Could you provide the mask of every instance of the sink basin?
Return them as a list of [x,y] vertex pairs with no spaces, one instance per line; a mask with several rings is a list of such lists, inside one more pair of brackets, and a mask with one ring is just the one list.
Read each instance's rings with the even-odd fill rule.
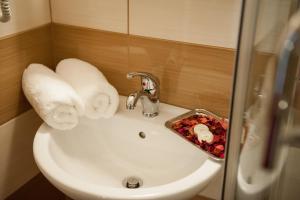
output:
[[[41,125],[34,139],[33,150],[36,163],[41,171],[51,183],[67,195],[76,200],[89,200],[104,199],[119,200],[123,199],[130,200],[138,199],[179,200],[188,199],[196,195],[205,187],[221,168],[222,164],[214,160],[191,144],[169,130],[164,125],[165,121],[189,111],[185,109],[165,104],[160,104],[160,115],[154,118],[144,118],[139,104],[135,110],[125,110],[125,97],[120,97],[120,107],[114,118],[93,120],[82,117],[79,125],[70,131],[61,131],[53,129],[45,124]],[[125,179],[132,176],[140,179],[139,184],[135,184],[136,189],[128,188]]]

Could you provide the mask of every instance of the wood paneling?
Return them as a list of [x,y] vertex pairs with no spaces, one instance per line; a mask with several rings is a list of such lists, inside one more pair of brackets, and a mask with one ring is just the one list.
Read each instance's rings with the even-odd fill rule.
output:
[[205,108],[221,115],[226,116],[228,112],[232,75],[232,69],[234,58],[234,54],[232,50],[195,45],[143,38],[132,36],[129,41],[129,71],[146,71],[154,74],[161,80],[161,101],[188,108]]
[[81,59],[89,62],[95,65],[105,74],[108,79],[116,88],[121,94],[126,94],[131,91],[129,86],[126,85],[131,83],[126,78],[126,72],[128,72],[128,39],[125,34],[114,33],[83,28],[53,24],[52,31],[53,47],[52,45],[54,61],[55,66],[61,59],[73,57]]
[[116,87],[120,94],[127,95],[131,92],[139,89],[139,80],[126,80],[126,73],[133,71],[146,71],[154,74],[161,80],[161,101],[164,102],[188,108],[204,108],[224,116],[228,115],[232,75],[232,71],[234,63],[234,50],[230,49],[190,44],[165,40],[146,38],[124,34],[108,32],[73,26],[57,24],[53,24],[52,30],[54,65],[64,58],[75,57],[87,61],[97,66],[105,75],[112,84]]
[[21,79],[24,69],[31,63],[35,62],[44,64],[48,66],[52,66],[51,43],[51,25],[47,23],[47,25],[8,37],[0,39],[0,109],[0,125],[15,117],[19,114],[25,111],[30,107],[22,93],[21,84]]

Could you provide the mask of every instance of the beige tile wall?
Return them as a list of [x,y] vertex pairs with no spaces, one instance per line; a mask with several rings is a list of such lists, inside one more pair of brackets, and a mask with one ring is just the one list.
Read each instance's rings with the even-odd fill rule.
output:
[[241,0],[159,0],[129,0],[129,30],[130,34],[166,39],[186,42],[200,44],[231,48],[236,48],[240,14]]
[[123,33],[127,33],[127,0],[78,0],[76,1],[72,0],[51,0],[52,14],[52,18],[53,22],[66,24],[86,27],[104,30]]
[[[241,0],[228,0],[224,1],[220,0],[135,0],[87,0],[83,1],[65,0],[51,0],[52,8],[52,16],[53,22],[58,23],[85,27],[123,33],[129,33],[135,35],[151,37],[162,39],[174,40],[184,42],[208,45],[230,48],[235,48],[236,46],[240,15]],[[129,15],[129,20],[126,16]]]
[[0,38],[31,29],[51,22],[50,12],[49,5],[49,0],[11,0],[10,3],[12,15],[11,20],[7,23],[0,23]]

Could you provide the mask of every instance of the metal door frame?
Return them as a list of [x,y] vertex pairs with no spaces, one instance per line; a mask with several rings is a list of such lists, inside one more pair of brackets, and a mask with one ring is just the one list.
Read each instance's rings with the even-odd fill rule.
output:
[[[227,200],[231,200],[235,199],[237,179],[237,174],[240,152],[240,143],[242,134],[244,118],[244,113],[246,102],[248,82],[249,80],[249,74],[251,66],[251,61],[256,29],[256,23],[258,15],[258,10],[259,0],[243,0],[242,4],[239,37],[235,65],[234,78],[232,88],[232,95],[230,115],[229,133],[227,137],[227,144],[225,168],[223,183],[222,199]],[[291,9],[298,10],[300,4],[300,0],[293,0]]]
[[237,173],[239,160],[240,150],[240,144],[243,126],[245,104],[246,100],[248,83],[249,78],[248,76],[250,71],[253,46],[256,28],[256,20],[258,13],[258,6],[259,0],[243,0],[242,4],[239,37],[235,65],[234,78],[232,88],[232,98],[231,103],[230,118],[229,133],[227,137],[227,144],[225,168],[223,183],[222,199],[227,200],[234,200],[236,192]]

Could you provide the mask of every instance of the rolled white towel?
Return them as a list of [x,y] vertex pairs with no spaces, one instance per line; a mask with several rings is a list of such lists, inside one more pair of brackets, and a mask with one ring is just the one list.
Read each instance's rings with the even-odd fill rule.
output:
[[102,73],[94,66],[84,61],[73,58],[65,59],[59,62],[56,68],[56,73],[60,75],[66,81],[72,86],[82,99],[84,103],[85,107],[85,116],[91,118],[96,119],[100,117],[109,118],[113,116],[117,110],[119,103],[119,96],[117,90],[110,84]]
[[23,90],[26,97],[40,117],[50,126],[56,129],[65,130],[74,128],[78,124],[79,120],[79,116],[83,114],[84,110],[84,105],[82,101],[73,88],[61,78],[56,73],[45,66],[41,64],[30,64],[23,74],[22,83]]

